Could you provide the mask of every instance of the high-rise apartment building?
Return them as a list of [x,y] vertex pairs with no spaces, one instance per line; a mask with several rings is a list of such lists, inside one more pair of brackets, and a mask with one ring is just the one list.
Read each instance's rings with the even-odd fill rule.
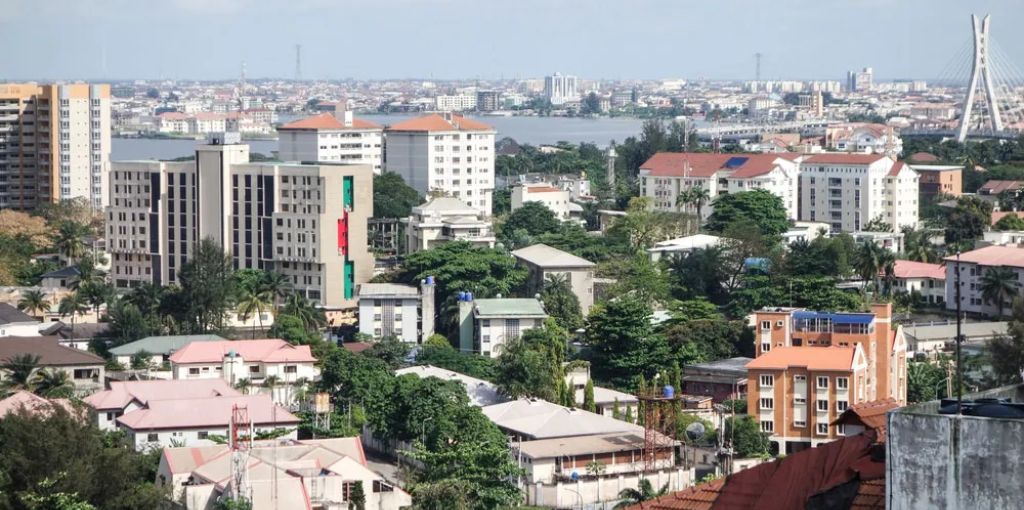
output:
[[497,110],[500,108],[500,96],[499,92],[491,90],[487,90],[485,91],[478,91],[476,95],[476,110],[484,112],[489,112]]
[[477,95],[439,95],[435,97],[435,109],[442,112],[461,111],[465,111],[477,109]]
[[860,71],[849,71],[847,77],[847,89],[851,92],[865,92],[870,91],[873,87],[873,69],[869,67],[865,67]]
[[375,174],[381,174],[383,161],[383,128],[375,123],[361,119],[354,118],[351,111],[339,111],[334,114],[326,113],[288,123],[278,128],[279,138],[279,159],[285,161],[355,164],[363,164],[371,166]]
[[800,171],[799,202],[800,220],[829,223],[833,231],[859,232],[872,220],[878,218],[892,226],[896,232],[904,226],[916,226],[918,219],[918,176],[909,166],[880,154],[852,154],[827,153],[812,155],[802,162]]
[[831,313],[788,308],[767,308],[753,312],[756,358],[748,364],[748,412],[778,444],[780,452],[789,453],[835,439],[844,434],[830,424],[852,404],[891,398],[903,405],[906,401],[906,341],[892,324],[892,304],[872,304],[872,313]]
[[373,260],[367,248],[367,218],[372,215],[372,170],[369,165],[330,165],[249,163],[249,147],[223,135],[197,147],[195,161],[185,162],[133,161],[112,163],[110,190],[111,204],[107,209],[107,244],[111,257],[111,279],[119,289],[147,283],[166,285],[179,283],[178,273],[203,239],[211,238],[231,256],[236,269],[253,268],[272,270],[287,276],[295,290],[312,301],[333,310],[356,306],[356,285],[372,278]]
[[570,102],[575,102],[579,101],[580,97],[577,86],[577,77],[556,73],[553,75],[545,77],[544,88],[544,96],[553,105],[561,105]]
[[88,199],[94,207],[100,208],[107,204],[105,178],[109,165],[111,141],[110,86],[97,84],[60,84],[42,85],[30,84],[0,84],[0,208],[30,210],[41,204],[82,197]]
[[460,199],[486,216],[491,214],[492,195],[494,187],[494,149],[496,132],[493,127],[454,113],[428,115],[390,125],[385,131],[386,141],[386,170],[401,175],[409,185],[424,194],[437,193]]

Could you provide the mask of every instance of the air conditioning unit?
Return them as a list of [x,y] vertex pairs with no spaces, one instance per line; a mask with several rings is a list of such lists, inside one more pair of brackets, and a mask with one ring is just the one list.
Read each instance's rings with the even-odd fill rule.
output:
[[783,327],[784,323],[784,322],[780,320],[776,322],[776,327]]

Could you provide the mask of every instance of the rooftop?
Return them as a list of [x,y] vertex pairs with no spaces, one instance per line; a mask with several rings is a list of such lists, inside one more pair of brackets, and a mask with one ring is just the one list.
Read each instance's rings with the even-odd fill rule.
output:
[[431,198],[426,202],[413,208],[413,214],[422,214],[426,212],[436,212],[448,214],[462,214],[476,217],[478,211],[459,198],[441,196]]
[[364,283],[359,285],[358,297],[363,298],[393,298],[397,297],[416,298],[420,296],[419,290],[416,286],[390,283]]
[[653,176],[687,177],[708,178],[722,171],[732,172],[730,178],[749,178],[769,173],[777,167],[780,159],[791,161],[799,155],[787,153],[734,155],[730,154],[692,153],[658,152],[640,166],[640,170],[646,170]]
[[125,408],[130,402],[135,401],[142,405],[146,405],[151,401],[162,400],[202,398],[221,396],[240,396],[241,394],[222,379],[163,380],[131,381],[112,381],[108,390],[102,391],[86,397],[84,401],[92,407],[98,410],[115,409],[120,410]]
[[395,370],[397,376],[410,374],[423,378],[432,377],[447,381],[457,381],[464,386],[472,404],[480,407],[492,405],[508,401],[498,391],[496,386],[492,383],[453,371],[429,365],[421,365]]
[[77,266],[66,266],[66,267],[53,271],[43,274],[40,278],[44,279],[51,278],[72,278],[76,277],[80,274],[79,270]]
[[297,120],[279,127],[278,130],[335,130],[358,129],[381,129],[382,126],[366,120],[354,118],[351,126],[347,126],[336,118],[334,114],[330,113],[322,113],[315,116]]
[[[1024,268],[1024,248],[1020,248],[1008,246],[993,245],[960,254],[959,261],[965,263],[972,263],[987,266],[1004,266]],[[956,256],[949,256],[944,259],[947,263],[956,263],[958,259]]]
[[637,425],[580,409],[565,407],[538,399],[520,399],[499,404],[483,407],[482,412],[499,427],[533,439],[580,436],[618,432],[629,432],[643,434],[643,428]]
[[9,304],[4,303],[0,303],[0,325],[9,324],[39,323],[38,320],[15,307]]
[[526,458],[539,459],[566,456],[575,456],[630,451],[644,448],[644,431],[636,431],[544,439],[511,444],[520,450]]
[[789,346],[787,347],[776,347],[756,358],[747,365],[747,369],[787,369],[791,367],[805,367],[810,370],[829,371],[849,371],[853,367],[856,348],[852,347],[841,347]]
[[694,370],[699,371],[707,371],[728,372],[740,375],[745,376],[747,372],[747,366],[752,360],[752,358],[744,357],[735,357],[731,358],[684,366],[684,373]]
[[693,235],[657,242],[651,249],[647,250],[651,252],[664,251],[681,251],[708,248],[719,244],[723,238],[717,236],[705,234],[695,234]]
[[387,127],[387,131],[392,132],[422,132],[445,131],[489,131],[493,132],[494,128],[481,122],[473,120],[457,114],[431,114],[424,116],[400,122]]
[[878,442],[885,442],[887,422],[886,416],[889,411],[900,407],[899,402],[890,397],[884,399],[853,404],[831,423],[831,425],[843,424],[848,425],[859,425],[874,431]]
[[498,318],[509,317],[532,318],[546,318],[547,316],[540,301],[535,298],[491,298],[489,299],[475,299],[475,316],[478,318],[487,318],[494,317]]
[[151,336],[110,349],[110,353],[116,356],[130,356],[144,351],[151,354],[158,355],[169,355],[193,342],[227,341],[224,338],[216,335],[207,334],[203,335]]
[[20,390],[15,392],[4,399],[0,400],[0,420],[9,414],[18,412],[23,409],[30,414],[45,413],[49,413],[56,406],[62,407],[69,412],[75,412],[75,408],[69,400],[61,398],[55,399],[47,399],[39,396],[27,391]]
[[[955,340],[957,325],[953,322],[946,324],[925,325],[909,324],[901,326],[905,335],[919,341],[936,340]],[[964,322],[961,326],[961,333],[967,341],[976,338],[990,338],[1001,335],[1006,334],[1009,322]]]
[[875,315],[871,313],[824,312],[819,311],[797,310],[792,313],[793,320],[824,321],[831,321],[832,324],[871,324],[875,319]]
[[31,354],[40,356],[39,366],[93,366],[106,364],[104,359],[86,351],[60,345],[58,336],[40,336],[38,337],[0,337],[0,360],[5,360],[21,354]]
[[192,342],[171,355],[170,362],[179,364],[200,363],[220,363],[224,357],[232,353],[247,361],[270,362],[315,362],[308,345],[297,346],[280,339],[264,339],[260,340],[251,340]]
[[573,268],[591,268],[597,265],[592,262],[564,251],[554,248],[544,244],[535,244],[511,252],[514,256],[527,262],[542,268],[560,268],[564,267]]
[[896,260],[894,267],[894,274],[896,278],[927,278],[945,280],[946,276],[945,266],[939,264],[935,264],[906,260]]
[[118,418],[117,423],[134,430],[153,430],[215,428],[227,429],[231,419],[233,406],[247,406],[250,419],[254,425],[268,425],[281,426],[296,425],[302,421],[286,409],[273,403],[270,395],[237,395],[235,396],[217,396],[201,398],[182,398],[167,400],[150,400],[145,408],[129,412]]
[[814,154],[804,161],[804,163],[815,164],[827,164],[868,165],[888,157],[881,154],[847,153],[824,153],[822,154]]

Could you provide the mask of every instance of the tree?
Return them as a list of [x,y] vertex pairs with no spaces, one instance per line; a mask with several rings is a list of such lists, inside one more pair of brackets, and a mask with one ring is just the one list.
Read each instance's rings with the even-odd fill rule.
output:
[[416,363],[420,365],[431,365],[461,373],[484,380],[491,381],[495,380],[497,368],[495,359],[477,354],[460,352],[456,349],[441,335],[435,335],[431,338],[444,339],[445,345],[423,345],[417,354]]
[[858,248],[856,255],[856,271],[864,283],[865,290],[869,281],[875,281],[875,290],[880,292],[879,273],[884,269],[889,257],[889,252],[885,249],[870,241],[864,241]]
[[23,391],[32,391],[34,387],[34,375],[38,367],[40,356],[26,353],[13,356],[4,360],[0,365],[0,369],[6,374],[2,382],[2,387],[6,392]]
[[251,379],[247,378],[242,378],[235,381],[234,388],[239,391],[243,394],[248,395],[253,385]]
[[422,200],[420,193],[413,188],[407,185],[401,175],[393,172],[385,172],[379,175],[374,176],[373,214],[374,218],[405,218],[411,215],[412,208],[420,204]]
[[373,344],[374,345],[362,353],[365,355],[370,356],[383,360],[390,368],[398,368],[404,365],[412,348],[412,344],[404,342],[393,336],[389,336],[381,339]]
[[55,247],[65,260],[72,263],[76,261],[84,255],[86,251],[86,247],[84,241],[85,236],[89,235],[89,228],[85,225],[74,222],[68,221],[60,224],[54,244]]
[[295,316],[299,318],[308,332],[315,332],[327,325],[327,321],[324,312],[299,293],[292,293],[287,296],[284,306],[279,313]]
[[[777,240],[790,226],[785,206],[781,198],[764,189],[719,195],[713,203],[714,210],[709,217],[705,227],[709,232],[721,234],[725,232],[729,225],[742,219],[756,224],[765,238],[771,240]],[[775,244],[770,241],[769,245]]]
[[737,458],[744,458],[769,455],[769,444],[768,435],[760,430],[760,425],[752,416],[746,415],[726,418],[725,425],[724,437],[731,438],[733,450]]
[[872,219],[864,226],[863,230],[869,232],[892,232],[892,225],[884,220],[883,216],[879,215]]
[[1014,302],[1012,314],[1012,319],[1008,325],[1007,334],[989,340],[988,351],[988,360],[997,382],[1001,384],[1020,383],[1024,378],[1024,300],[1017,298]]
[[982,236],[985,229],[989,226],[991,219],[992,205],[974,196],[961,196],[957,201],[957,206],[947,214],[945,221],[945,241],[950,251],[968,249],[972,247],[974,240]]
[[88,310],[87,303],[79,292],[72,292],[61,299],[58,306],[58,312],[61,317],[70,316],[71,320],[71,340],[74,340],[74,334],[77,317]]
[[636,375],[652,377],[668,358],[668,348],[663,338],[655,334],[650,323],[651,308],[645,301],[631,296],[623,296],[603,305],[598,305],[592,310],[587,322],[585,342],[589,348],[588,355],[592,364],[594,376],[600,381],[606,381],[617,387],[631,389]]
[[49,398],[68,398],[72,396],[74,392],[74,386],[68,374],[65,370],[57,369],[44,369],[36,372],[33,378],[33,391],[38,395]]
[[349,497],[349,502],[348,506],[349,510],[366,510],[366,498],[362,481],[356,481]]
[[[262,285],[258,285],[254,287],[250,286],[242,287],[237,306],[240,318],[245,322],[254,315],[258,318],[259,330],[263,330],[263,312],[272,306],[274,297],[271,291]],[[254,328],[252,334],[254,340],[256,335],[256,331]]]
[[570,332],[574,332],[583,326],[583,319],[578,299],[573,292],[569,279],[569,273],[552,273],[547,275],[541,293],[541,300],[546,313],[555,319],[561,327]]
[[595,92],[591,92],[587,94],[582,102],[581,109],[581,113],[596,115],[602,113],[601,104],[601,99]]
[[24,212],[9,209],[0,210],[0,235],[6,238],[19,240],[29,243],[34,250],[41,250],[51,246],[54,235],[53,229],[44,218],[30,215]]
[[125,299],[114,300],[107,310],[107,316],[110,326],[109,336],[113,345],[117,346],[132,342],[149,336],[161,333],[161,328],[154,311],[148,317],[140,311],[139,307]]
[[993,226],[993,230],[1006,231],[1020,231],[1024,230],[1024,218],[1022,218],[1016,214],[1010,213],[999,219]]
[[980,283],[983,298],[986,303],[996,305],[998,309],[998,316],[1003,316],[1004,304],[1008,299],[1017,295],[1020,287],[1015,271],[1009,267],[1001,266],[996,267],[989,267],[982,276]]
[[192,258],[185,263],[178,274],[182,293],[187,305],[187,317],[189,329],[195,333],[208,333],[223,329],[226,312],[232,307],[236,289],[232,260],[212,238],[204,238],[199,244]]
[[51,303],[41,290],[30,289],[25,291],[22,295],[18,303],[18,308],[23,311],[29,313],[35,317],[41,319],[46,312],[50,310]]
[[712,320],[693,320],[676,325],[667,330],[664,334],[667,344],[673,355],[670,357],[681,365],[693,364],[728,358],[740,355],[741,351],[739,347],[747,340],[752,347],[753,343],[746,333],[746,328],[742,322],[738,321]]
[[268,337],[273,338],[279,338],[285,340],[294,345],[310,345],[320,340],[318,335],[311,334],[306,325],[300,317],[286,313],[279,313],[275,319],[275,321],[267,333]]
[[501,393],[511,398],[533,397],[555,402],[559,399],[558,382],[564,379],[562,364],[565,355],[566,333],[550,318],[543,328],[536,328],[525,331],[521,337],[505,343],[498,357],[495,381]]
[[903,255],[909,260],[928,263],[935,262],[939,259],[937,248],[931,241],[932,232],[928,230],[916,229],[910,226],[905,226],[902,230],[904,237],[904,251]]
[[624,261],[610,262],[606,263],[607,273],[615,279],[616,283],[612,288],[611,295],[631,295],[648,302],[662,302],[668,299],[669,293],[669,287],[667,281],[657,265],[651,261],[647,253],[637,253]]
[[667,493],[668,487],[667,483],[660,489],[655,491],[649,479],[645,478],[640,478],[637,489],[629,488],[621,490],[618,495],[621,501],[612,508],[617,509],[621,509],[660,497]]
[[934,364],[925,361],[917,362],[907,362],[907,399],[908,403],[924,402],[938,399],[946,396],[947,381],[948,377],[947,372]]
[[583,406],[582,406],[584,410],[596,413],[597,409],[595,401],[594,391],[594,387],[592,379],[588,379],[584,389],[584,397]]
[[528,236],[536,236],[544,233],[558,231],[562,224],[553,211],[541,202],[527,201],[519,208],[513,211],[505,220],[500,229],[500,234],[507,247],[512,248],[514,244],[510,243],[517,231],[523,231]]

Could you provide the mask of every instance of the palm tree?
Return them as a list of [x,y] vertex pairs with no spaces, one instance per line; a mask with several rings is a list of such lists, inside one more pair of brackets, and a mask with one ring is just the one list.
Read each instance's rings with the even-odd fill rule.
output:
[[879,273],[883,268],[884,249],[869,241],[864,241],[856,251],[856,270],[858,274],[864,282],[864,288],[865,292],[869,281],[873,279],[876,283],[876,292],[878,289],[878,279]]
[[164,288],[158,285],[148,282],[132,289],[124,298],[145,314],[154,313],[158,311],[161,302],[163,298]]
[[895,265],[896,259],[894,254],[887,250],[883,250],[883,253],[880,259],[881,266],[880,271],[882,273],[884,285],[884,295],[891,296],[896,281],[895,272]]
[[928,230],[921,230],[908,226],[901,229],[904,236],[904,257],[909,260],[928,263],[938,261],[938,252],[935,246],[930,240],[932,232]]
[[80,259],[75,267],[78,273],[74,280],[70,283],[69,287],[74,290],[93,284],[97,284],[105,282],[106,276],[105,272],[98,268],[95,260],[92,255],[83,255]]
[[84,255],[86,250],[84,239],[89,230],[87,226],[75,222],[67,221],[60,225],[54,245],[58,251],[68,262],[72,262],[76,261]]
[[58,369],[46,369],[37,371],[33,379],[34,393],[44,397],[52,398],[57,397],[62,397],[66,398],[72,396],[74,390],[74,386],[66,371]]
[[274,375],[270,375],[265,378],[263,382],[263,386],[269,390],[272,400],[276,402],[277,400],[275,397],[275,390],[280,382],[280,378]]
[[[238,303],[238,312],[242,319],[246,321],[255,314],[262,332],[263,328],[263,322],[262,317],[263,311],[269,308],[272,304],[274,298],[269,289],[247,289],[243,290]],[[256,331],[254,327],[253,332],[253,339],[255,339]]]
[[3,370],[7,374],[2,383],[2,388],[7,392],[20,391],[32,391],[33,387],[33,376],[38,367],[40,356],[31,354],[19,354],[6,359],[0,366],[0,370]]
[[262,285],[265,291],[269,292],[272,298],[274,307],[277,308],[280,302],[290,294],[292,289],[292,284],[289,278],[284,274],[272,271],[265,272]]
[[682,212],[685,207],[693,202],[692,188],[683,190],[677,197],[675,203],[676,207]]
[[36,317],[42,319],[45,313],[50,309],[51,303],[41,290],[28,290],[22,294],[22,296],[18,303],[18,308],[21,310],[31,314]]
[[295,316],[301,320],[308,331],[314,331],[326,326],[327,321],[323,311],[317,308],[301,294],[293,292],[286,298],[282,313]]
[[252,386],[252,381],[248,378],[241,378],[234,383],[234,388],[238,390],[243,394],[248,395],[249,391]]
[[88,308],[85,300],[77,291],[69,294],[62,298],[58,306],[58,312],[61,317],[67,316],[71,316],[71,341],[74,342],[74,333],[77,316],[85,312]]
[[1020,286],[1014,271],[1007,267],[999,266],[1001,267],[991,267],[983,274],[980,284],[983,298],[986,303],[995,303],[998,308],[999,316],[1003,316],[1004,303],[1007,298],[1014,296],[1018,293]]
[[667,483],[658,491],[655,492],[649,479],[640,479],[640,481],[637,489],[630,488],[624,489],[617,494],[621,500],[613,509],[620,509],[646,501],[657,498],[667,493],[668,487]]
[[696,206],[698,218],[702,218],[702,210],[703,206],[710,198],[710,194],[708,190],[699,185],[690,189],[690,199]]

